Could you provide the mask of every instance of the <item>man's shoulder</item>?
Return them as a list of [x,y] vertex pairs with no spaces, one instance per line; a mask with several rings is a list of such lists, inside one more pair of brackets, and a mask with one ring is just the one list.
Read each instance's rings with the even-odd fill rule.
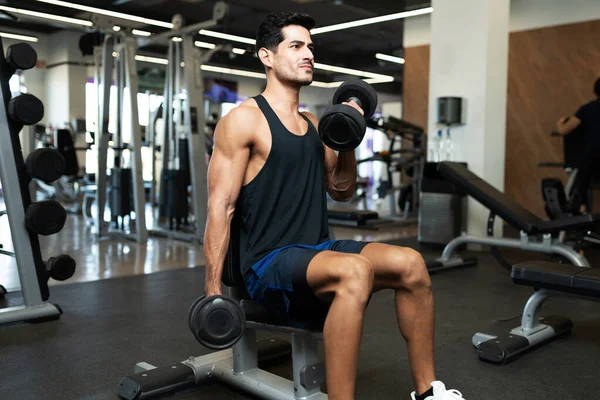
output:
[[222,118],[222,126],[228,131],[236,132],[236,134],[240,134],[253,135],[263,116],[254,99],[247,99],[229,111],[229,113]]
[[595,99],[585,104],[580,107],[580,110],[591,111],[595,111],[599,109],[600,109],[600,99]]
[[250,122],[255,122],[263,115],[259,108],[255,100],[251,98],[245,100],[229,112],[226,117],[229,123],[241,123],[246,125]]

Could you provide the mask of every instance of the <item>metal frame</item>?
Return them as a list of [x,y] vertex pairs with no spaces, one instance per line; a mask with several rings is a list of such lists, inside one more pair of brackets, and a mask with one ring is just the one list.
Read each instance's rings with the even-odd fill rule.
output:
[[262,399],[277,400],[294,400],[298,399],[315,400],[326,400],[328,396],[319,390],[325,374],[324,365],[318,359],[318,333],[292,328],[295,332],[291,334],[292,340],[293,382],[259,368],[256,335],[257,329],[276,331],[287,328],[248,322],[243,336],[232,348],[212,353],[199,357],[192,357],[179,363],[161,367],[156,367],[144,362],[136,364],[133,375],[124,377],[120,384],[119,395],[125,399],[143,399],[167,392],[188,384],[202,384],[213,378]]
[[534,292],[527,301],[524,307],[520,326],[513,329],[507,334],[497,336],[479,332],[472,336],[472,342],[478,352],[481,359],[488,361],[499,363],[505,362],[532,348],[559,336],[570,332],[573,324],[570,319],[558,316],[552,316],[544,319],[540,317],[542,305],[549,297],[574,297],[586,300],[599,301],[594,297],[584,296],[556,290],[541,289]]
[[575,265],[581,267],[590,267],[589,263],[585,256],[577,252],[571,247],[562,243],[558,240],[552,238],[550,234],[544,234],[541,241],[531,237],[521,230],[520,235],[520,239],[501,238],[493,237],[482,237],[470,235],[463,235],[456,238],[446,245],[441,256],[437,261],[444,262],[448,262],[453,259],[458,248],[465,244],[475,244],[500,247],[521,249],[522,250],[548,254],[554,254],[563,256]]
[[[194,216],[192,232],[187,232],[165,229],[156,220],[149,232],[153,235],[194,242],[203,243],[208,200],[207,185],[207,166],[205,158],[205,138],[204,131],[205,121],[203,80],[201,74],[201,65],[209,59],[215,52],[220,50],[221,46],[201,54],[199,49],[195,47],[192,33],[196,31],[185,28],[179,31],[172,31],[168,33],[169,37],[179,36],[183,40],[176,42],[169,39],[168,63],[166,76],[163,109],[163,120],[165,125],[162,149],[163,153],[162,169],[179,169],[178,133],[176,129],[182,122],[188,143],[188,155],[191,179],[191,196],[190,213]],[[153,183],[159,190],[152,189],[152,193],[164,193],[161,188],[162,182],[153,176]],[[212,20],[196,25],[206,27],[214,26],[216,22]],[[153,145],[158,141],[153,130]],[[179,93],[185,93],[184,100],[180,98]],[[181,110],[183,110],[183,121],[181,121]],[[152,198],[153,206],[156,200]],[[155,154],[153,149],[153,161]]]
[[[102,48],[101,61],[99,59],[100,54],[96,51],[96,68],[95,75],[98,92],[98,124],[96,136],[96,143],[98,166],[96,174],[96,194],[97,214],[94,220],[95,235],[99,238],[110,237],[114,232],[140,243],[145,243],[149,237],[145,219],[145,196],[143,179],[141,153],[142,141],[138,117],[137,97],[138,85],[135,56],[137,47],[136,39],[127,33],[117,34],[106,34]],[[130,145],[135,219],[135,233],[129,234],[111,229],[109,224],[104,218],[104,212],[106,204],[107,182],[107,162],[109,143],[109,136],[108,127],[110,103],[110,89],[114,70],[116,72],[117,92],[117,131],[115,135],[115,143],[117,147],[122,147],[122,125],[123,93],[126,86],[129,90],[129,100],[131,115],[131,138]],[[113,60],[113,51],[117,51],[120,55]]]
[[[10,90],[8,86],[8,81],[10,69],[2,54],[0,58],[0,105],[0,143],[7,144],[0,146],[0,177],[12,241],[15,248],[14,255],[17,264],[21,290],[24,302],[23,306],[5,308],[0,310],[0,325],[16,322],[47,318],[58,318],[62,312],[54,305],[44,301],[36,267],[36,258],[34,254],[34,246],[38,247],[37,252],[39,253],[39,243],[34,240],[35,236],[27,231],[25,224],[25,203],[30,203],[29,185],[21,185],[22,178],[19,173],[16,152],[21,152],[20,146],[15,146],[15,139],[22,127],[8,119],[6,103],[10,100]],[[0,38],[0,48],[2,48],[2,42]],[[22,154],[20,162],[23,163]]]

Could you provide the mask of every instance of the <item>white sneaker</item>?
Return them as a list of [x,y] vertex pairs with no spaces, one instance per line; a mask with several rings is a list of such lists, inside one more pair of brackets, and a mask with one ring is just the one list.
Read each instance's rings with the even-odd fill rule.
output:
[[[433,390],[433,396],[429,396],[424,399],[427,400],[465,400],[462,395],[458,390],[453,389],[447,390],[444,384],[440,381],[435,381],[431,383]],[[416,392],[411,392],[411,400],[416,400]]]

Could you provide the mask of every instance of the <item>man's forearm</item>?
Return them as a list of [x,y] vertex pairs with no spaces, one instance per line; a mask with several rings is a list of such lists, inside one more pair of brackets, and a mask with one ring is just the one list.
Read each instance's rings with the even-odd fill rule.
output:
[[354,150],[347,152],[339,152],[337,163],[332,176],[332,182],[334,191],[338,193],[341,198],[348,198],[353,195],[355,188],[357,176],[357,164]]
[[220,292],[223,266],[227,252],[230,236],[230,217],[227,212],[227,207],[217,206],[209,209],[205,234],[204,249],[205,250],[206,262],[205,292],[212,294],[216,292]]

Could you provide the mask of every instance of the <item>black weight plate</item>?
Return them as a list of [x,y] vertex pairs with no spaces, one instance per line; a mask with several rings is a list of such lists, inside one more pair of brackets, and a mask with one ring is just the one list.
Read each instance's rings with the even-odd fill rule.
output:
[[26,161],[26,169],[29,176],[33,178],[39,179],[45,182],[52,182],[58,179],[63,175],[65,168],[65,158],[57,151],[50,148],[38,148],[28,155]]
[[42,102],[36,97],[30,94],[22,94],[9,101],[8,112],[11,119],[16,122],[26,125],[33,125],[39,122],[44,117],[44,107]]
[[8,47],[6,54],[6,58],[9,63],[16,69],[26,70],[32,68],[36,65],[37,61],[37,54],[33,48],[33,47],[26,43],[18,43]]
[[361,142],[364,137],[366,129],[366,122],[358,110],[350,106],[343,104],[336,104],[324,113],[319,122],[318,130],[322,140],[326,145],[334,150],[341,151],[350,151],[355,149]]
[[332,100],[333,104],[340,104],[347,101],[350,97],[355,97],[359,99],[361,104],[360,105],[364,112],[364,118],[369,119],[374,113],[376,109],[378,100],[377,94],[375,90],[372,86],[360,79],[356,78],[351,78],[343,83],[335,92]]
[[49,269],[50,275],[52,279],[59,281],[64,281],[72,277],[75,272],[76,268],[76,264],[75,260],[71,257],[64,254],[56,257],[51,257],[47,262],[47,269]]
[[240,305],[230,298],[223,296],[211,296],[207,298],[202,296],[193,303],[188,316],[188,322],[194,336],[202,345],[208,348],[216,350],[220,350],[232,347],[242,337],[245,327],[245,316]]
[[59,203],[53,200],[47,200],[33,203],[28,206],[25,215],[25,220],[27,228],[34,233],[41,235],[49,235],[57,233],[62,230],[66,221],[67,215],[63,206]]

